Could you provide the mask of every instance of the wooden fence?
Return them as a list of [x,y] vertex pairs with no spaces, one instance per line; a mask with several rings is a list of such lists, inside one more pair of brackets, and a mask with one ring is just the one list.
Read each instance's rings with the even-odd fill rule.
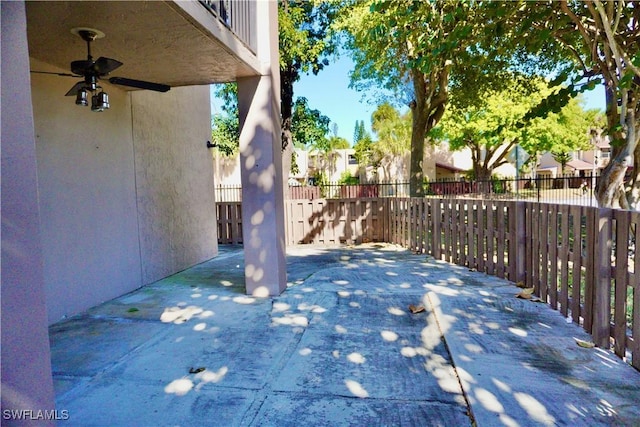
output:
[[[389,229],[388,202],[384,199],[372,198],[370,199],[313,199],[285,200],[286,243],[290,245],[295,244],[329,244],[377,242],[388,242],[390,238]],[[242,243],[242,225],[241,202],[217,202],[218,244],[237,244]]]
[[218,244],[239,244],[243,242],[242,231],[242,225],[241,202],[216,202],[218,232]]
[[304,200],[285,200],[287,244],[304,244],[308,243],[329,244],[375,242],[389,242],[389,233],[387,208],[389,203],[384,199],[372,198],[364,199],[326,199]]
[[[573,205],[561,205],[518,201],[412,198],[371,198],[367,199],[303,200],[285,200],[287,244],[312,243],[322,244],[355,243],[378,241],[396,243],[416,252],[428,254],[440,259],[533,287],[538,297],[592,334],[595,345],[604,348],[612,347],[619,357],[631,356],[631,365],[640,370],[640,271],[640,254],[636,249],[636,242],[640,241],[640,213]],[[219,239],[220,243],[241,243],[240,203],[218,203]]]

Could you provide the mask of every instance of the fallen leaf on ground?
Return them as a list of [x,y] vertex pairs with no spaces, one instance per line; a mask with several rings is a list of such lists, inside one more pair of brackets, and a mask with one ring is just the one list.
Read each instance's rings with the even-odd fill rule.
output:
[[138,312],[139,310],[138,308],[133,307],[131,308],[130,308],[126,311],[130,313]]
[[532,295],[534,291],[534,288],[523,288],[519,293],[514,296],[517,298],[519,298],[528,300],[532,299]]
[[525,285],[524,281],[520,281],[516,283],[516,286],[519,288],[526,288],[526,283]]
[[576,342],[577,345],[584,348],[594,348],[595,346],[595,344],[593,342],[581,340],[576,338],[574,338]]
[[204,367],[199,367],[195,368],[190,368],[189,371],[190,374],[196,374],[204,371],[207,369]]
[[409,304],[409,309],[412,314],[416,314],[425,311],[425,307],[421,305],[420,306],[410,305]]

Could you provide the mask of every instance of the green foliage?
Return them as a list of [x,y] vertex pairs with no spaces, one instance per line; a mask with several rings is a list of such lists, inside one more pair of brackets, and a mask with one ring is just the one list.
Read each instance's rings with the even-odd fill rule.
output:
[[561,165],[561,172],[564,176],[565,170],[565,168],[568,162],[571,161],[572,157],[571,153],[566,151],[562,151],[556,150],[551,152],[554,159],[555,160]]
[[291,150],[291,166],[290,168],[291,174],[296,175],[300,173],[299,164],[298,166],[297,159],[297,155],[295,150]]
[[284,0],[279,2],[278,18],[279,34],[280,70],[293,70],[297,76],[292,80],[297,82],[300,72],[312,72],[316,74],[329,64],[328,58],[335,53],[337,47],[336,40],[330,30],[331,23],[337,11],[338,4],[328,2],[324,2]]
[[354,146],[360,141],[364,138],[368,136],[368,133],[365,128],[364,120],[359,120],[361,121],[356,120],[354,132],[353,141]]
[[587,148],[589,141],[588,132],[595,116],[594,112],[585,112],[576,98],[572,100],[556,113],[548,113],[546,118],[532,118],[527,115],[531,108],[536,105],[551,92],[545,81],[539,78],[528,79],[527,84],[523,84],[518,76],[505,81],[504,88],[498,91],[487,89],[481,94],[482,101],[477,100],[467,106],[457,105],[451,106],[440,126],[449,143],[451,149],[456,150],[466,147],[471,149],[476,177],[487,180],[493,169],[507,162],[507,155],[515,144],[520,144],[530,155],[547,151],[566,152]]
[[375,152],[374,148],[374,144],[370,135],[366,135],[366,136],[360,139],[354,146],[354,155],[359,165],[366,165],[377,166],[379,159],[374,158]]
[[237,152],[239,144],[239,129],[237,117],[233,117],[217,115],[212,117],[212,140],[217,149],[225,156],[232,156]]
[[212,116],[212,141],[220,152],[225,156],[232,156],[237,152],[239,144],[239,125],[237,95],[237,86],[234,82],[217,86],[215,92],[215,96],[223,100],[222,108],[222,113]]
[[294,145],[299,148],[308,148],[312,147],[321,150],[328,145],[327,135],[329,132],[330,119],[318,110],[309,108],[308,99],[300,97],[295,100],[292,121],[292,132]]
[[633,174],[630,183],[624,184],[625,175],[632,161],[635,170],[640,170],[640,66],[638,68],[640,47],[640,2],[618,0],[610,1],[593,0],[587,2],[575,1],[515,2],[510,5],[518,9],[512,20],[512,30],[523,52],[538,56],[543,61],[561,64],[556,82],[567,85],[564,92],[558,92],[532,111],[532,115],[543,116],[547,111],[557,112],[574,94],[593,89],[598,84],[604,83],[607,99],[607,131],[612,142],[612,159],[602,173],[596,196],[601,207],[620,206],[640,210],[640,174]]
[[348,171],[344,171],[341,175],[338,181],[339,186],[340,185],[356,185],[359,183],[359,179],[356,177],[352,176],[350,172]]
[[425,139],[442,118],[449,100],[449,92],[452,86],[471,88],[480,81],[497,83],[501,81],[499,74],[492,71],[502,69],[505,64],[502,39],[507,38],[503,24],[508,17],[501,8],[490,2],[464,2],[440,0],[426,1],[401,0],[391,1],[372,1],[356,2],[346,9],[335,26],[347,33],[348,46],[352,52],[355,68],[352,74],[352,85],[360,89],[381,88],[394,94],[396,102],[408,103],[411,107],[411,142],[410,189],[412,196],[420,196]]
[[328,186],[331,184],[327,175],[324,171],[317,171],[314,177],[313,176],[314,184],[319,187],[320,187],[321,197],[325,198],[328,194]]
[[375,149],[380,157],[389,156],[399,156],[408,153],[410,149],[411,135],[411,117],[409,113],[403,115],[398,111],[389,103],[382,103],[372,114],[372,129],[378,138],[375,144]]
[[283,150],[287,148],[293,140],[292,129],[292,119],[294,104],[294,95],[293,84],[299,80],[301,73],[306,73],[310,71],[316,74],[329,64],[329,58],[336,52],[336,40],[329,27],[338,6],[337,3],[284,0],[279,2],[278,14],[279,18],[279,48],[281,95],[282,143]]
[[329,138],[329,146],[331,150],[347,149],[351,147],[348,141],[344,138],[336,136],[333,136]]
[[[292,133],[295,146],[301,148],[315,148],[321,151],[330,150],[333,145],[342,148],[348,148],[349,144],[344,138],[332,137],[331,141],[326,138],[329,131],[330,119],[318,110],[310,108],[306,98],[301,97],[295,100],[292,121]],[[215,96],[223,100],[222,113],[215,115],[212,119],[212,139],[223,155],[230,156],[236,153],[239,145],[239,129],[237,95],[237,87],[235,83],[228,83],[219,86],[215,92]],[[296,166],[292,159],[292,170]]]

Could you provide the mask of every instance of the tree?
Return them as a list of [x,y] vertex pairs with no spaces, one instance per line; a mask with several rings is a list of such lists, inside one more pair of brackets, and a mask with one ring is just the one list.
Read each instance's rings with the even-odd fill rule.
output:
[[237,95],[237,87],[235,83],[231,83],[218,86],[215,91],[215,95],[224,101],[222,108],[222,114],[217,114],[212,117],[212,140],[214,145],[226,156],[230,156],[237,152],[239,141],[239,125]]
[[[508,3],[508,7],[518,9],[519,13],[514,15],[512,30],[517,37],[523,50],[545,59],[558,61],[558,55],[563,55],[565,67],[555,82],[571,81],[566,89],[569,94],[590,89],[600,83],[604,83],[607,102],[606,109],[609,136],[612,142],[612,158],[599,180],[596,197],[601,207],[620,206],[640,210],[640,82],[640,3],[635,1],[615,0],[605,2],[598,0],[583,2],[562,0],[558,1]],[[625,190],[624,183],[625,174],[632,165],[634,170],[630,183]],[[553,99],[542,106],[546,108],[554,103]]]
[[389,103],[383,103],[373,112],[371,117],[372,127],[377,139],[374,145],[374,157],[379,165],[382,166],[385,172],[385,179],[390,179],[390,168],[393,162],[402,169],[404,165],[404,159],[407,153],[410,153],[411,147],[411,126],[412,122],[410,113],[402,114]]
[[365,130],[364,120],[359,120],[361,121],[356,120],[354,132],[353,141],[354,146],[361,140],[366,137],[367,133],[366,128]]
[[[412,120],[411,133],[410,192],[412,196],[423,196],[423,162],[425,139],[443,116],[449,97],[449,88],[456,75],[463,76],[466,69],[481,69],[483,64],[500,62],[500,55],[487,55],[487,50],[477,48],[483,37],[493,36],[491,29],[501,22],[497,7],[490,2],[455,2],[440,0],[420,2],[409,0],[400,0],[392,2],[358,2],[343,14],[337,26],[348,33],[348,45],[352,52],[355,64],[352,79],[356,87],[362,82],[365,86],[373,82],[401,96],[409,89],[411,93],[410,107]],[[499,43],[485,43],[486,47],[499,46]]]
[[[318,110],[310,108],[307,98],[301,97],[294,102],[292,121],[292,139],[293,145],[299,148],[309,149],[313,148],[322,151],[330,151],[332,147],[349,148],[349,143],[345,139],[336,136],[326,139],[329,132],[330,119]],[[218,87],[215,92],[215,96],[223,100],[222,113],[214,116],[212,120],[212,139],[219,150],[225,155],[230,156],[237,152],[239,141],[239,127],[237,97],[237,87],[235,83],[227,83]],[[289,168],[297,167],[293,158]]]
[[354,145],[354,155],[359,165],[367,167],[368,165],[376,167],[379,165],[379,160],[374,157],[375,154],[373,141],[370,135],[367,134],[356,143]]
[[293,118],[294,96],[293,84],[299,80],[301,73],[312,72],[316,74],[329,64],[328,58],[336,52],[336,41],[332,36],[329,27],[337,8],[337,4],[326,2],[318,2],[287,0],[280,0],[278,13],[279,25],[280,74],[281,86],[281,115],[283,166],[284,175],[286,180],[289,172],[293,143],[292,122]]
[[561,165],[561,174],[564,175],[565,173],[565,169],[568,162],[571,161],[572,157],[570,152],[566,151],[563,151],[555,150],[551,152],[554,159],[555,160]]
[[589,139],[589,128],[595,113],[583,111],[577,99],[573,100],[557,113],[548,113],[546,118],[528,116],[528,112],[543,99],[548,96],[550,91],[544,80],[514,75],[505,81],[505,87],[501,90],[486,90],[480,93],[482,101],[476,99],[468,105],[461,103],[455,103],[450,107],[441,123],[442,132],[448,140],[451,149],[456,150],[466,147],[471,150],[475,178],[482,181],[490,180],[493,170],[507,163],[509,152],[518,144],[533,156],[546,151],[555,151],[568,152],[587,147]]
[[295,100],[293,111],[291,131],[292,133],[292,141],[295,147],[302,148],[321,147],[327,144],[327,135],[329,132],[330,119],[322,114],[319,110],[311,109],[308,105],[308,101],[305,97],[300,97]]
[[348,149],[351,147],[349,142],[345,138],[337,136],[331,136],[329,139],[329,143],[330,147],[334,150]]

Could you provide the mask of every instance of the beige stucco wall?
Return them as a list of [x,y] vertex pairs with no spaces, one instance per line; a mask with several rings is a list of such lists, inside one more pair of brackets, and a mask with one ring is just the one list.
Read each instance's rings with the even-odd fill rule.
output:
[[[78,79],[48,75],[31,74],[38,168],[38,178],[43,246],[44,272],[49,322],[53,322],[141,286],[141,275],[135,193],[133,150],[131,127],[131,106],[128,93],[111,87],[107,89],[110,96],[111,109],[101,113],[92,112],[89,107],[76,106],[74,97],[63,96]],[[44,64],[32,60],[31,69],[36,70],[48,70]]]
[[[209,93],[207,86],[175,88],[164,94],[146,91],[126,92],[114,86],[104,85],[110,97],[111,109],[101,113],[90,112],[90,108],[75,105],[74,98],[63,96],[78,79],[32,73],[32,94],[35,125],[45,284],[49,322],[54,322],[215,256],[217,252],[216,223],[211,155],[205,144],[210,134]],[[32,60],[31,69],[63,72],[67,70],[53,70],[45,64]]]
[[133,135],[135,156],[140,246],[142,265],[142,279],[144,283],[149,283],[208,259],[217,254],[217,230],[213,183],[213,167],[210,150],[206,146],[206,141],[210,139],[210,103],[208,86],[174,88],[165,94],[146,91],[132,92]]
[[214,167],[214,179],[215,185],[226,185],[241,186],[241,179],[240,158],[239,153],[234,154],[233,156],[227,157],[218,152],[217,150],[213,149],[212,151]]

